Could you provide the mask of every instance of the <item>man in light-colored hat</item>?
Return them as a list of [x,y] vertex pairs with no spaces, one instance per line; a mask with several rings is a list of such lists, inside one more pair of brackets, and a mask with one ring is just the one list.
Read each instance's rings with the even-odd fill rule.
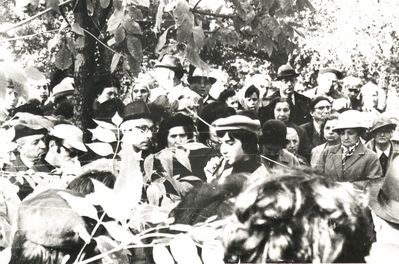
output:
[[392,161],[395,157],[399,156],[399,151],[398,147],[393,144],[392,140],[393,132],[395,131],[396,125],[390,118],[386,117],[379,117],[374,123],[371,129],[370,133],[373,138],[368,142],[366,146],[373,151],[378,155],[383,172],[384,177]]
[[374,185],[370,188],[369,199],[369,206],[372,212],[374,227],[376,234],[376,242],[373,243],[368,257],[365,258],[367,263],[393,263],[399,256],[399,191],[398,193],[399,185],[399,159],[395,158],[392,162],[390,167],[387,172],[386,176],[383,183],[378,185]]
[[[272,95],[270,99],[273,99],[279,97],[284,98],[288,98],[291,102],[293,106],[291,110],[291,116],[292,122],[297,125],[301,125],[311,121],[310,108],[310,104],[311,100],[307,97],[295,91],[294,89],[296,82],[297,76],[299,75],[290,65],[286,64],[281,66],[278,70],[275,84],[279,87],[279,91],[277,91]],[[266,106],[259,109],[259,115],[260,117],[269,115],[267,114],[274,111],[270,107]]]
[[48,140],[48,151],[44,159],[50,164],[57,169],[57,173],[64,174],[71,174],[76,175],[81,172],[81,167],[80,163],[78,159],[78,155],[88,150],[83,142],[83,133],[78,127],[68,124],[59,124],[54,127],[50,133]]
[[217,99],[218,98],[213,98],[209,93],[210,90],[213,84],[215,84],[217,80],[208,73],[203,70],[199,68],[196,68],[193,72],[191,76],[189,76],[188,81],[191,90],[192,90],[198,94],[203,98],[203,105],[205,105],[216,101]]

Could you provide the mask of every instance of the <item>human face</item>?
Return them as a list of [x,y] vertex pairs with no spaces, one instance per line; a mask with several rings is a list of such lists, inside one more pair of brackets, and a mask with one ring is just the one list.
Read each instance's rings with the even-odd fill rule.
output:
[[296,82],[296,78],[294,77],[292,78],[286,78],[276,82],[276,84],[279,88],[281,97],[285,98],[290,97],[291,97],[294,91],[295,86]]
[[383,127],[378,129],[375,132],[375,137],[374,135],[375,143],[377,144],[384,145],[390,143],[391,138],[392,138],[393,131],[394,130],[388,127]]
[[352,128],[347,128],[349,129],[343,129],[338,131],[341,141],[341,144],[346,147],[350,147],[354,145],[359,141],[360,135],[359,135],[357,130]]
[[196,92],[202,97],[207,96],[212,85],[207,77],[193,77],[193,79],[190,85],[190,88]]
[[121,124],[121,129],[124,135],[122,140],[124,144],[133,146],[133,149],[137,152],[151,148],[153,134],[155,129],[154,128],[154,124],[151,119],[143,118],[139,119],[131,120],[125,122]]
[[14,89],[6,88],[5,98],[4,99],[5,109],[10,110],[15,108],[18,102],[18,94]]
[[220,151],[224,158],[227,160],[228,164],[232,165],[239,161],[245,160],[248,158],[248,154],[244,152],[243,148],[242,147],[242,143],[240,140],[233,138],[230,137],[227,132],[220,138],[221,142]]
[[320,95],[326,95],[331,92],[334,88],[338,86],[338,80],[337,76],[333,73],[332,72],[328,72],[318,76],[317,80],[318,84],[318,89],[317,93]]
[[369,110],[375,108],[377,108],[378,102],[378,91],[376,90],[372,90],[370,89],[369,91],[365,90],[366,91],[362,91],[362,105],[364,109],[365,110]]
[[324,132],[324,137],[327,141],[328,142],[336,142],[339,138],[339,137],[338,133],[337,133],[332,130],[336,127],[337,123],[337,119],[332,119],[334,120],[327,120],[324,127],[323,134]]
[[289,122],[290,112],[289,104],[286,102],[278,102],[275,107],[274,110],[274,115],[275,119],[284,122]]
[[118,96],[118,89],[115,87],[105,87],[103,91],[99,96],[97,100],[99,103],[103,103],[114,98]]
[[168,134],[167,141],[168,147],[171,147],[178,146],[188,141],[188,136],[183,126],[178,126],[170,129]]
[[43,103],[48,99],[48,94],[49,96],[47,85],[45,84],[38,84],[34,85],[30,85],[29,88],[29,97],[32,99],[36,99]]
[[324,121],[331,112],[331,104],[327,100],[323,100],[323,101],[318,102],[311,113],[312,116],[315,121]]
[[17,144],[20,146],[18,148],[20,155],[33,162],[40,160],[41,156],[46,153],[46,147],[44,139],[45,135],[41,134],[42,135],[34,135],[23,137],[17,140]]
[[353,88],[349,88],[348,91],[348,95],[350,99],[356,99],[358,97],[360,90],[360,89]]
[[287,141],[286,149],[293,154],[296,155],[298,150],[299,144],[299,138],[298,134],[294,128],[288,127],[287,129],[287,133],[286,138],[288,142]]
[[236,95],[229,97],[226,99],[226,102],[227,106],[228,106],[236,110],[237,112],[238,108],[239,104],[238,105],[238,100]]
[[149,92],[145,87],[139,85],[135,85],[132,91],[132,97],[133,101],[141,101],[148,102]]
[[255,93],[254,93],[248,97],[244,98],[244,106],[245,110],[256,110],[258,106],[259,98],[257,94]]
[[67,162],[77,157],[80,152],[80,151],[74,148],[66,142],[63,142],[59,147],[57,144],[53,139],[49,143],[49,148],[48,152],[46,156],[46,160],[56,167],[60,167],[64,165]]

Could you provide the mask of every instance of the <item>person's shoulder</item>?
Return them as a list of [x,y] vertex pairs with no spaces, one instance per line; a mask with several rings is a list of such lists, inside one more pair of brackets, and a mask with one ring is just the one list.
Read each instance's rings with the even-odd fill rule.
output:
[[312,99],[307,96],[299,93],[298,92],[294,92],[294,95],[296,99],[295,100],[304,102],[310,104],[311,100]]

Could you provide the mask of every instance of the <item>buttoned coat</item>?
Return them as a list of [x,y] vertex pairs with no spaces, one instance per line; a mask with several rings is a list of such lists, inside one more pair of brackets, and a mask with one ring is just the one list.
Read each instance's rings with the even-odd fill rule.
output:
[[342,182],[354,182],[355,187],[359,189],[364,189],[370,180],[374,181],[382,177],[382,169],[376,153],[366,148],[364,144],[361,141],[356,148],[352,156],[351,156],[346,160],[345,165],[342,165],[343,152],[341,145],[331,146],[323,150],[318,161],[315,170],[322,173],[332,180]]
[[[394,159],[399,156],[399,146],[395,145],[391,140],[391,147],[390,154],[388,158],[387,171],[393,159]],[[376,153],[375,141],[376,140],[372,139],[368,142],[367,141],[366,147]]]

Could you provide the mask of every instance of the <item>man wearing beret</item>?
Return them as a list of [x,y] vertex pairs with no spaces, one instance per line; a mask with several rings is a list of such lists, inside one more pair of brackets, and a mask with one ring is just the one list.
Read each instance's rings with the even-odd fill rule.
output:
[[[299,74],[295,72],[295,71],[289,64],[283,65],[278,69],[277,78],[277,83],[279,87],[279,91],[277,91],[270,97],[273,99],[279,97],[283,98],[287,98],[292,102],[291,116],[292,122],[297,125],[301,125],[311,121],[310,110],[310,104],[311,100],[307,97],[293,90],[296,83],[296,79]],[[262,123],[266,119],[261,117],[267,117],[269,113],[274,111],[270,107],[266,106],[259,109],[259,117]]]
[[392,161],[395,157],[399,156],[399,151],[398,147],[393,144],[392,140],[392,136],[396,126],[389,118],[385,117],[379,117],[374,123],[372,127],[370,132],[373,138],[366,144],[366,147],[373,151],[377,153],[383,172],[384,177],[388,169]]
[[[15,136],[13,140],[17,144],[17,148],[15,152],[15,159],[11,161],[13,164],[6,164],[3,170],[11,172],[23,172],[27,171],[40,172],[44,172],[49,173],[55,168],[43,160],[46,150],[45,137],[48,132],[45,128],[34,129],[28,126],[21,124],[14,125],[15,132]],[[18,195],[21,199],[25,198],[30,193],[34,190],[29,185],[25,179],[20,188]]]

